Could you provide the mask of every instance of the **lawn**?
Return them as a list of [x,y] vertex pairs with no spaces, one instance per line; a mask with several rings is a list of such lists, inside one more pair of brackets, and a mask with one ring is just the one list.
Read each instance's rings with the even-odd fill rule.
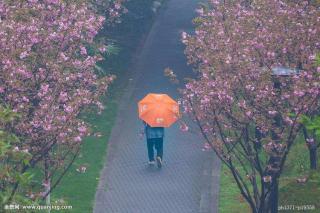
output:
[[[69,205],[73,206],[73,212],[85,213],[92,212],[93,203],[96,189],[98,183],[100,171],[102,169],[105,159],[107,142],[113,125],[115,120],[117,105],[116,101],[113,99],[108,99],[107,108],[102,114],[98,116],[93,114],[87,118],[95,127],[95,131],[102,135],[92,136],[86,138],[81,149],[81,153],[78,158],[72,166],[69,172],[65,175],[60,184],[53,192],[53,200],[62,199]],[[87,168],[85,173],[81,173],[76,170],[81,166],[85,166]]]
[[[314,206],[316,210],[309,212],[320,212],[320,205],[319,201],[320,195],[320,169],[312,172],[309,169],[309,159],[308,150],[301,138],[298,143],[294,144],[288,156],[283,173],[280,179],[279,190],[279,206],[291,208],[293,204],[296,208],[305,205]],[[241,195],[239,190],[231,174],[226,166],[223,166],[222,169],[219,204],[219,213],[247,213],[251,211],[248,205]],[[304,184],[297,183],[296,179],[307,175],[310,179]],[[297,210],[284,210],[281,212],[302,212]],[[320,162],[320,158],[318,154],[318,159]]]
[[[95,135],[86,138],[83,143],[80,155],[63,179],[59,185],[52,193],[52,200],[56,200],[61,199],[73,207],[72,211],[68,210],[67,212],[85,213],[92,212],[96,188],[98,184],[100,172],[103,167],[106,157],[107,142],[116,118],[118,103],[128,81],[126,74],[129,67],[132,56],[138,51],[144,39],[151,27],[155,16],[155,14],[151,9],[153,5],[153,0],[136,0],[125,3],[129,12],[123,16],[122,23],[113,27],[107,26],[100,32],[99,37],[112,38],[118,54],[107,56],[106,60],[99,64],[107,74],[114,74],[118,77],[111,87],[107,96],[102,98],[107,108],[99,115],[90,114],[85,115],[86,119],[93,127]],[[81,173],[76,170],[82,166],[87,167],[86,172]]]
[[234,181],[231,173],[226,166],[222,166],[221,172],[219,202],[219,213],[226,213],[247,212],[245,213],[250,212],[249,206],[247,204],[241,195],[239,190],[235,182]]

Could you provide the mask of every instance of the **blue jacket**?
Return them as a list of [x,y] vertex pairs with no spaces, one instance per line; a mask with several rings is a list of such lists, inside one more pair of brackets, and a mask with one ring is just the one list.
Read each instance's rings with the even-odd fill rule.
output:
[[146,123],[144,122],[145,127],[145,131],[146,137],[147,139],[158,138],[163,138],[164,136],[164,127],[152,127]]

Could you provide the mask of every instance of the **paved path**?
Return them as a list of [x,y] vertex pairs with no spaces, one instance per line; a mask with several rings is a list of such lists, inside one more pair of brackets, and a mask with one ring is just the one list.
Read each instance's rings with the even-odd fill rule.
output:
[[[120,104],[118,117],[110,138],[107,154],[107,161],[102,173],[97,191],[94,212],[99,213],[185,213],[209,212],[212,208],[216,213],[217,202],[219,171],[219,163],[210,163],[214,157],[213,153],[202,152],[202,138],[194,133],[182,133],[177,124],[166,130],[166,135],[164,141],[164,167],[160,169],[147,167],[147,152],[145,140],[140,140],[138,133],[143,124],[137,118],[137,108],[136,103],[149,92],[167,93],[176,99],[178,96],[176,89],[163,74],[163,69],[170,66],[179,76],[184,77],[192,74],[191,68],[186,65],[186,60],[183,53],[184,48],[180,41],[181,31],[192,31],[193,27],[191,21],[194,16],[198,0],[168,0],[166,6],[162,9],[149,34],[142,50],[132,67],[131,81]],[[216,187],[211,188],[212,179]],[[210,170],[214,167],[213,176]]]

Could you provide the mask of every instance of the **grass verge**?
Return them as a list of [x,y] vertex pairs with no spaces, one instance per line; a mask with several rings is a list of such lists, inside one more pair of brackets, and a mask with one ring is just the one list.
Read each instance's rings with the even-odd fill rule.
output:
[[[63,199],[66,203],[66,205],[70,205],[73,207],[72,212],[87,213],[92,211],[95,192],[99,179],[100,170],[102,169],[105,159],[107,142],[113,125],[115,120],[117,105],[118,104],[112,99],[108,101],[106,110],[100,116],[93,115],[88,119],[92,125],[94,123],[95,132],[99,132],[101,135],[87,137],[84,141],[81,150],[81,152],[78,158],[64,177],[58,187],[53,192],[52,196],[56,199]],[[76,170],[82,166],[87,167],[86,172],[81,173]]]
[[[294,144],[287,158],[283,173],[280,179],[279,190],[279,207],[283,207],[283,210],[278,212],[300,212],[303,210],[284,210],[284,208],[293,208],[294,205],[296,208],[307,205],[309,205],[312,209],[314,205],[315,210],[310,210],[310,212],[320,212],[320,205],[319,201],[320,195],[320,168],[316,171],[309,171],[309,157],[308,150],[302,139],[301,142]],[[239,190],[233,178],[231,173],[226,166],[223,166],[221,172],[219,203],[219,213],[247,213],[251,211],[247,203],[241,195]],[[297,183],[296,178],[308,176],[308,180],[305,184]],[[320,163],[320,158],[318,154],[318,160]]]

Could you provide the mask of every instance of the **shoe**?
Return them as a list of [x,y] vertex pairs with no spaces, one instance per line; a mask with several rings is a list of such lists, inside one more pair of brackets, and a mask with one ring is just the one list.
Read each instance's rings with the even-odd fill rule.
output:
[[154,161],[150,161],[149,160],[148,165],[151,166],[155,165],[155,161],[153,160]]
[[157,160],[157,164],[158,168],[161,168],[162,166],[162,160],[159,156],[155,159]]

